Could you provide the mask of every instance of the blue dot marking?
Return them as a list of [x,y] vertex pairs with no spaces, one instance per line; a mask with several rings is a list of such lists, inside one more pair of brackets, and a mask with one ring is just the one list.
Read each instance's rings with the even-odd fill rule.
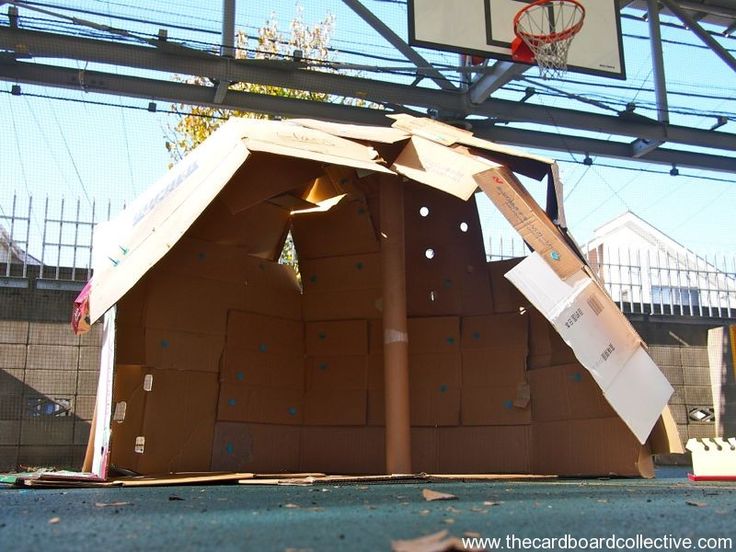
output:
[[474,331],[472,334],[472,338],[475,340],[480,340],[481,336],[481,333],[478,331]]
[[503,403],[503,407],[506,409],[512,409],[513,407],[513,402],[512,400],[508,400]]
[[357,270],[361,270],[365,267],[364,266],[363,262],[360,261],[355,264]]
[[230,399],[229,399],[227,403],[229,407],[233,407],[237,405],[237,400],[232,398]]
[[447,279],[447,278],[443,280],[443,287],[447,289],[452,288],[453,284],[453,282],[451,279]]
[[207,256],[205,252],[199,252],[196,257],[198,261],[202,262],[205,261]]
[[268,351],[268,345],[265,343],[260,343],[258,347],[258,349],[259,351],[264,353]]
[[444,393],[448,391],[448,386],[445,384],[441,384],[439,387],[439,391],[442,393]]
[[326,370],[328,368],[328,364],[325,362],[323,362],[319,364],[319,369],[322,370]]
[[167,339],[163,339],[160,341],[160,345],[162,349],[168,349],[170,345],[170,343]]
[[451,336],[447,337],[447,343],[451,345],[453,345],[455,342],[455,338]]
[[577,382],[581,382],[583,378],[581,373],[576,371],[569,375],[571,381]]
[[309,279],[310,283],[316,283],[318,278],[317,277],[316,275],[311,275]]
[[319,339],[323,341],[327,338],[327,336],[325,332],[321,331],[318,335]]
[[244,381],[245,377],[245,375],[243,371],[238,371],[236,374],[236,379],[239,381]]
[[225,448],[226,454],[231,455],[234,453],[234,446],[231,442],[227,442],[229,443],[226,443]]
[[298,411],[296,407],[290,407],[288,410],[288,414],[291,416],[296,416]]
[[552,251],[550,254],[550,256],[553,260],[558,261],[560,260],[560,254],[556,251]]

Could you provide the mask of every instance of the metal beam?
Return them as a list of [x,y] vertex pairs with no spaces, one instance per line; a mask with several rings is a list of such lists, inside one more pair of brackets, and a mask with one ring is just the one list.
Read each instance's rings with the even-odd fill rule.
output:
[[467,96],[470,103],[475,104],[480,104],[491,96],[491,94],[525,72],[529,67],[525,65],[504,61],[497,61],[490,70],[475,80],[467,92]]
[[724,48],[706,31],[698,23],[687,11],[683,9],[673,0],[661,0],[662,3],[679,19],[726,64],[733,70],[736,71],[736,59]]
[[436,69],[422,56],[418,53],[390,28],[357,0],[343,0],[344,3],[365,21],[394,47],[420,69],[420,73],[428,77],[443,90],[455,90],[458,88]]
[[[214,81],[242,81],[363,99],[383,105],[411,106],[415,109],[422,107],[439,111],[551,126],[556,128],[595,132],[704,147],[736,151],[736,134],[663,124],[643,117],[631,116],[613,116],[491,98],[475,106],[460,92],[437,90],[308,70],[301,64],[263,60],[231,60],[170,44],[166,50],[157,48],[0,27],[0,48],[26,55],[83,60],[179,74],[207,76]],[[10,63],[2,69],[2,78],[13,81],[30,70],[21,63]],[[179,98],[167,96],[173,100],[191,103],[192,97]],[[142,93],[129,95],[149,98],[157,94]],[[165,81],[153,81],[158,86],[165,86]],[[211,97],[202,104],[210,105]],[[42,73],[37,73],[42,82]]]
[[473,125],[472,130],[476,136],[500,143],[560,152],[575,153],[663,165],[676,165],[680,167],[730,172],[736,172],[736,161],[733,157],[704,154],[687,151],[658,148],[639,158],[633,158],[632,144],[552,133],[532,131],[503,126],[485,126]]
[[[229,90],[222,104],[215,104],[212,99],[212,87],[152,79],[88,71],[83,76],[83,89],[78,70],[30,63],[14,62],[0,65],[0,78],[28,84],[44,85],[99,93],[215,107],[219,108],[281,115],[287,117],[308,117],[363,124],[386,125],[390,123],[386,116],[388,111]],[[630,144],[553,133],[533,131],[493,125],[482,121],[472,121],[477,136],[500,142],[555,151],[587,153],[599,156],[632,159],[632,153]],[[708,155],[685,151],[665,150],[660,148],[636,161],[723,171],[736,172],[736,160],[731,156]]]
[[56,67],[32,63],[9,63],[0,63],[0,78],[28,84],[44,85],[83,91],[194,105],[208,106],[217,108],[280,115],[287,117],[314,117],[337,121],[351,121],[364,124],[387,125],[386,111],[346,105],[281,97],[262,94],[229,90],[221,104],[213,101],[213,87],[98,72]]
[[654,85],[655,89],[658,121],[665,123],[669,123],[668,103],[661,37],[658,7],[658,0],[647,0],[649,17],[648,21],[653,69]]

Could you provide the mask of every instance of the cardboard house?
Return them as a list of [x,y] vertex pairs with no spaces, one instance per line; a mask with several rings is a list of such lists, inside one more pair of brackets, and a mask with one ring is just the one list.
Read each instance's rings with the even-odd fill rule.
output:
[[[392,127],[369,127],[305,120],[285,122],[231,119],[119,215],[96,229],[94,276],[88,294],[89,321],[104,320],[98,397],[88,467],[95,478],[107,478],[114,468],[145,474],[230,471],[267,473],[316,472],[339,474],[428,473],[515,473],[652,476],[652,454],[680,444],[665,410],[672,388],[649,357],[640,338],[597,282],[571,240],[553,219],[565,220],[555,162],[476,138],[469,132],[426,119],[394,115]],[[486,193],[535,252],[524,260],[487,263],[474,193]],[[547,213],[523,187],[514,173],[548,181]],[[287,234],[292,234],[300,272],[278,262]]]

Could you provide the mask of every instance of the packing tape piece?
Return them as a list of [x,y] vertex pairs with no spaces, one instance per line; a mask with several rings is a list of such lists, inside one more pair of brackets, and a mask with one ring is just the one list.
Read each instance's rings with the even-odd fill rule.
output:
[[134,449],[135,453],[142,454],[144,453],[145,447],[145,437],[143,436],[137,436],[135,441],[135,445]]
[[149,392],[152,390],[153,380],[153,375],[151,374],[146,374],[144,378],[144,382],[143,385],[144,391]]
[[120,423],[124,421],[126,416],[127,406],[126,401],[119,401],[115,406],[113,417],[113,421]]
[[393,343],[398,342],[408,343],[408,333],[397,331],[399,330],[386,329],[384,332],[384,344],[389,344]]

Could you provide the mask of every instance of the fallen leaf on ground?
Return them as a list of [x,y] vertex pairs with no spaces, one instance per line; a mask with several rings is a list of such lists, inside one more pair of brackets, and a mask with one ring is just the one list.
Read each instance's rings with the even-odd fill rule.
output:
[[443,520],[443,523],[448,524],[453,524],[455,523],[455,519],[451,518],[447,518]]
[[447,530],[414,539],[404,540],[392,540],[392,552],[448,552],[465,550],[460,539],[449,535]]
[[426,501],[447,500],[453,500],[457,499],[457,496],[452,494],[435,491],[428,489],[423,489],[422,493],[424,498]]
[[477,532],[471,531],[466,531],[464,534],[464,536],[474,538],[480,538],[481,536],[481,534]]
[[105,503],[97,502],[96,501],[95,506],[99,508],[112,507],[116,507],[128,505],[133,504],[130,502],[120,501],[118,502]]
[[686,501],[686,504],[690,506],[699,507],[705,507],[707,504],[703,502],[691,501]]
[[58,517],[53,517],[49,519],[48,523],[51,524],[57,524],[60,522],[60,518]]
[[497,506],[502,504],[502,502],[500,501],[484,501],[483,504],[485,506]]
[[288,508],[293,509],[300,508],[300,506],[296,504],[290,503],[288,503],[283,505],[284,508]]

